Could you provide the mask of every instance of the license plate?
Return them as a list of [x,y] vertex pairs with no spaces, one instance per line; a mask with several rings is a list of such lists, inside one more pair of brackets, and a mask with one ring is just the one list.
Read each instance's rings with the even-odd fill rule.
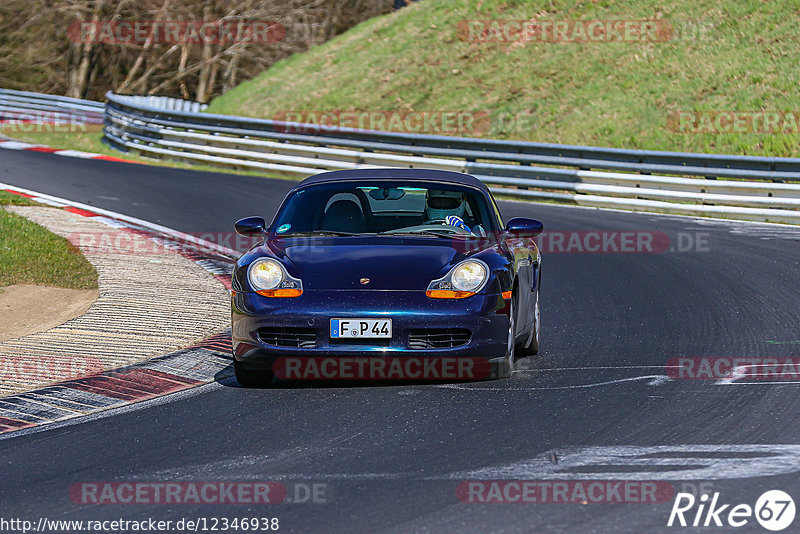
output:
[[344,338],[353,339],[376,338],[391,338],[392,334],[392,324],[391,319],[362,319],[355,318],[351,319],[331,319],[330,326],[331,338]]

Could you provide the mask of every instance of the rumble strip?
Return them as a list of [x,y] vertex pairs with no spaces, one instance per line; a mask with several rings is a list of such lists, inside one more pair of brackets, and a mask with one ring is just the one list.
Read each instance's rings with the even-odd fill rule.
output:
[[0,434],[73,418],[199,386],[231,375],[229,312],[226,290],[230,288],[230,274],[235,252],[215,250],[200,243],[190,246],[178,236],[132,222],[130,218],[120,215],[120,219],[88,210],[81,204],[0,184],[0,189],[55,207],[8,207],[9,211],[21,214],[65,237],[76,232],[108,233],[117,236],[122,232],[129,232],[141,239],[150,239],[162,246],[158,254],[109,253],[98,250],[97,244],[76,244],[98,271],[100,296],[84,315],[47,331],[0,343],[0,396],[0,420]]

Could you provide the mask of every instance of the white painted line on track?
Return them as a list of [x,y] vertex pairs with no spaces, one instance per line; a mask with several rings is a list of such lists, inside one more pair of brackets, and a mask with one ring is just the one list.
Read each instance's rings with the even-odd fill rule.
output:
[[434,385],[434,387],[450,389],[455,389],[477,391],[509,391],[513,390],[518,391],[541,390],[561,390],[591,388],[643,380],[650,380],[646,385],[653,386],[659,386],[674,380],[666,375],[644,375],[646,376],[633,377],[587,384],[546,387],[517,387],[513,386],[507,387],[487,387],[473,386],[465,384],[444,384]]
[[744,385],[770,385],[774,386],[779,385],[796,385],[800,384],[800,381],[770,381],[748,382],[731,381],[729,382],[718,381],[715,385],[727,386]]
[[588,366],[586,367],[571,367],[549,368],[545,368],[525,369],[515,370],[515,373],[534,373],[550,371],[562,371],[585,370],[621,370],[644,369],[660,369],[679,368],[679,366],[595,366]]
[[59,197],[53,196],[4,183],[0,183],[0,189],[4,189],[18,192],[33,196],[33,200],[41,199],[85,210],[147,228],[177,238],[185,242],[195,244],[210,250],[214,250],[232,258],[237,258],[242,254],[237,251],[179,231],[171,228],[109,210]]
[[677,444],[673,445],[639,446],[634,445],[569,447],[548,450],[524,460],[457,471],[429,474],[418,471],[351,472],[281,471],[273,467],[283,465],[283,456],[296,454],[294,450],[279,451],[273,455],[253,455],[219,460],[153,472],[140,473],[132,479],[145,480],[196,477],[201,473],[224,471],[228,480],[263,477],[266,472],[271,480],[316,480],[371,481],[424,480],[433,482],[474,481],[538,481],[543,482],[572,480],[645,481],[718,480],[755,478],[793,474],[800,471],[800,465],[795,459],[800,452],[800,444]]
[[[756,478],[797,473],[800,469],[800,464],[796,460],[800,452],[800,444],[682,444],[663,446],[638,446],[630,445],[608,446],[570,447],[550,451],[525,460],[451,473],[450,478],[466,480],[545,480],[584,479],[588,477],[599,480],[710,480]],[[558,459],[557,464],[551,461],[548,453],[554,453]]]

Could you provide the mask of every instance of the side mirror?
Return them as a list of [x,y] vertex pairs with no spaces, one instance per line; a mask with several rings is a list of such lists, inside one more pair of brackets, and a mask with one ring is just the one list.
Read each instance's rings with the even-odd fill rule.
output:
[[531,238],[539,236],[543,231],[543,223],[537,220],[525,218],[514,218],[509,220],[506,228],[507,232],[516,236],[519,237]]
[[239,235],[247,237],[256,237],[265,235],[267,232],[267,225],[265,219],[262,217],[248,217],[238,220],[235,224],[235,230]]

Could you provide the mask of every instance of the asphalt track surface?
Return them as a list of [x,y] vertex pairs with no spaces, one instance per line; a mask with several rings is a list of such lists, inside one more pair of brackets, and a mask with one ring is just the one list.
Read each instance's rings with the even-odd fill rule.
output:
[[[669,380],[665,365],[674,357],[800,357],[799,229],[501,201],[503,217],[526,216],[542,219],[547,231],[653,231],[668,234],[672,248],[694,240],[693,250],[652,253],[546,253],[543,266],[541,354],[522,361],[513,379],[469,384],[404,384],[370,387],[286,387],[244,390],[230,379],[105,416],[0,440],[0,514],[4,518],[97,520],[101,519],[278,517],[281,532],[594,532],[699,531],[666,526],[673,500],[664,503],[494,504],[460,502],[455,489],[464,480],[665,480],[678,491],[701,487],[720,492],[720,502],[753,504],[764,490],[780,489],[800,499],[800,421],[798,380]],[[261,214],[269,218],[293,182],[250,177],[73,159],[38,153],[1,151],[0,181],[112,210],[187,232],[228,232],[238,217]],[[266,505],[93,505],[72,503],[68,493],[71,484],[90,481],[222,481],[282,481],[292,491],[296,483],[325,484],[325,502]],[[682,452],[666,462],[659,446],[677,446]],[[767,532],[752,519],[737,532]],[[624,446],[637,446],[634,463],[624,459]],[[597,461],[598,451],[619,455],[614,461]]]

